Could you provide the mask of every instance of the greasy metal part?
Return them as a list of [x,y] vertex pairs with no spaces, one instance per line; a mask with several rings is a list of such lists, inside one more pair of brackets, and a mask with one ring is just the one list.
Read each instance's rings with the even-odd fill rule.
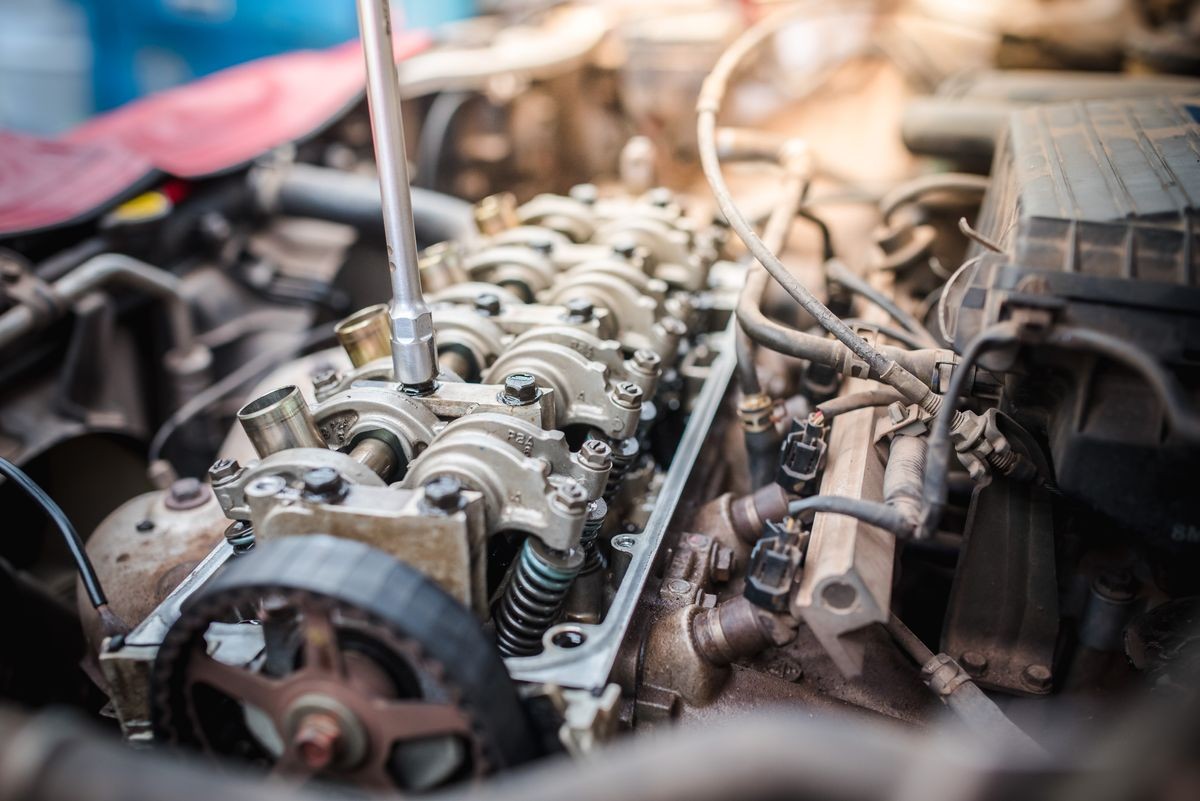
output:
[[213,476],[213,491],[227,518],[234,521],[251,519],[247,495],[251,487],[262,482],[264,487],[274,487],[277,493],[281,485],[302,486],[304,473],[316,469],[333,469],[347,482],[358,485],[383,487],[385,483],[376,472],[346,453],[323,448],[296,448],[270,455],[247,467],[239,467],[231,472],[220,470],[220,477]]
[[485,382],[495,383],[511,373],[523,372],[535,375],[539,386],[555,389],[557,425],[591,425],[613,438],[627,438],[636,431],[643,399],[652,395],[658,376],[657,369],[650,374],[626,368],[618,343],[601,340],[573,329],[558,327],[531,331],[517,338],[484,375]]
[[[542,649],[542,636],[556,620],[574,580],[584,564],[585,554],[581,548],[573,548],[567,551],[551,550],[533,537],[527,537],[523,544],[495,617],[497,646],[503,656],[526,656],[539,653]],[[560,639],[571,635],[559,632]]]
[[350,450],[367,438],[384,441],[394,450],[397,467],[410,462],[434,439],[434,430],[438,423],[438,417],[417,400],[391,388],[383,388],[364,383],[325,399],[312,409],[312,414],[324,443],[329,447],[341,450]]
[[693,619],[693,631],[697,650],[703,658],[717,666],[727,665],[738,659],[752,656],[768,647],[784,645],[795,637],[795,624],[784,617],[751,604],[744,596],[736,596],[710,609],[706,609]]
[[334,328],[335,334],[355,367],[359,367],[377,359],[390,356],[391,350],[391,330],[386,303],[367,307],[340,321]]
[[549,547],[564,552],[578,547],[589,499],[599,497],[609,470],[598,469],[571,455],[561,431],[548,431],[514,418],[484,412],[465,416],[447,425],[430,447],[411,465],[404,481],[405,487],[415,487],[439,476],[450,476],[483,495],[487,533],[513,529],[534,535]]
[[[813,522],[802,579],[793,597],[790,612],[804,620],[845,675],[861,674],[863,653],[860,639],[844,636],[875,623],[886,623],[890,608],[895,539],[890,533],[844,515],[817,513]],[[883,465],[874,446],[878,409],[869,408],[847,413],[838,418],[830,433],[827,466],[819,488],[821,495],[877,500],[883,496]],[[844,391],[866,388],[857,380],[848,382]]]
[[[200,502],[185,509],[172,509],[167,491],[145,493],[127,501],[107,516],[88,538],[87,549],[100,581],[105,588],[110,609],[132,627],[140,624],[222,539],[222,533],[229,523],[207,486],[201,485]],[[97,614],[80,587],[76,594],[78,611],[86,639],[93,653],[98,651],[103,635]]]
[[384,0],[358,0],[357,7],[366,68],[368,100],[377,168],[379,173],[384,223],[392,285],[391,317],[392,353],[395,377],[402,384],[423,391],[432,387],[437,375],[437,352],[432,317],[422,294],[412,211],[399,88],[393,54],[389,4]]
[[673,461],[658,495],[658,501],[641,534],[622,535],[620,549],[614,537],[614,560],[618,549],[628,554],[628,563],[621,568],[622,579],[602,623],[595,625],[576,623],[567,624],[578,642],[567,648],[554,645],[554,638],[562,626],[551,627],[543,641],[549,644],[543,653],[532,657],[518,657],[505,660],[510,674],[516,680],[554,683],[561,686],[590,689],[604,686],[616,663],[618,651],[631,624],[634,612],[668,527],[674,517],[684,487],[728,386],[735,364],[730,327],[712,342],[718,350],[707,382],[697,397]]
[[245,496],[257,544],[288,537],[323,534],[366,543],[408,564],[437,583],[454,598],[481,615],[486,613],[486,560],[480,557],[485,544],[484,505],[479,493],[464,491],[455,510],[433,515],[427,513],[429,504],[422,489],[408,490],[350,484],[343,496],[326,500],[311,497],[293,483],[260,479],[246,486]]
[[264,457],[293,448],[320,448],[326,446],[326,442],[303,395],[297,386],[284,386],[248,402],[237,412],[237,417],[259,456]]
[[997,477],[974,491],[964,534],[965,538],[950,594],[942,638],[942,650],[957,659],[980,686],[1028,695],[1043,695],[1051,690],[1056,646],[1059,638],[1059,598],[1050,496],[1034,484]]

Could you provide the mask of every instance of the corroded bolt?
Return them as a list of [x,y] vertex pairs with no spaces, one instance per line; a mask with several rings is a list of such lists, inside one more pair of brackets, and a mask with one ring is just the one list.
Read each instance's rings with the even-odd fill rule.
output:
[[187,477],[174,480],[168,490],[165,504],[168,508],[179,510],[193,508],[202,504],[207,500],[204,484],[199,479],[192,477]]
[[345,482],[341,473],[330,467],[318,467],[306,471],[302,477],[305,495],[315,500],[324,501],[339,499],[345,493]]
[[461,507],[463,486],[458,478],[451,476],[438,476],[431,479],[424,484],[425,502],[432,508],[442,512],[452,512]]
[[337,718],[328,713],[314,712],[304,716],[297,727],[293,740],[293,744],[301,760],[306,767],[314,771],[321,771],[334,762],[342,735],[341,726]]
[[656,374],[659,370],[661,366],[661,357],[655,352],[648,349],[639,349],[634,352],[632,359],[633,366],[641,372],[649,374]]
[[579,462],[592,470],[602,471],[612,467],[612,450],[608,443],[601,440],[593,439],[584,442],[579,451]]
[[1022,679],[1031,687],[1038,690],[1046,690],[1051,686],[1052,676],[1050,669],[1044,665],[1035,663],[1027,666],[1022,673]]
[[527,373],[512,373],[505,378],[504,387],[500,400],[509,405],[527,405],[537,400],[539,393],[534,376]]
[[594,317],[595,311],[593,303],[585,298],[579,297],[568,299],[565,304],[568,314],[568,321],[584,323],[591,321]]
[[211,482],[214,486],[234,478],[241,469],[240,464],[234,459],[222,458],[213,463],[208,472],[209,477]]
[[617,404],[626,408],[634,408],[642,402],[643,392],[641,388],[631,382],[622,382],[614,389],[613,398]]
[[554,499],[569,512],[578,513],[586,512],[588,502],[587,493],[583,486],[572,479],[558,484],[555,490]]
[[983,653],[976,651],[963,651],[959,662],[969,675],[976,676],[983,674],[986,670],[988,666],[988,659]]
[[482,314],[489,316],[493,316],[498,315],[501,311],[501,302],[499,296],[493,293],[488,292],[479,294],[475,299],[474,304],[476,310]]

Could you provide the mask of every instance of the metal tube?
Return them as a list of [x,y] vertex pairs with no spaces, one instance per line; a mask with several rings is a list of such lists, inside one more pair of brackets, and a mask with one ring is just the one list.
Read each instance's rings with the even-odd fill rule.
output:
[[437,372],[436,346],[431,312],[423,299],[418,269],[417,250],[402,121],[400,95],[393,54],[389,6],[387,0],[358,0],[357,5],[367,78],[367,94],[381,193],[385,235],[388,249],[392,288],[391,316],[392,354],[396,380],[405,386],[422,391],[432,388]]
[[317,426],[305,399],[297,387],[289,385],[279,388],[249,402],[238,411],[237,417],[259,456],[264,457],[283,450],[300,447],[325,448],[326,444]]

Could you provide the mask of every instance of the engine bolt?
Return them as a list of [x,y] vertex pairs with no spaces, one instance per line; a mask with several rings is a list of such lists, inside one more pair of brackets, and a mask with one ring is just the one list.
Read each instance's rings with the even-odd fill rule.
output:
[[326,713],[310,713],[300,721],[293,739],[293,744],[305,766],[314,771],[320,771],[328,767],[334,761],[342,734],[340,723],[334,716]]
[[423,485],[426,504],[431,508],[446,513],[455,511],[462,506],[462,483],[458,478],[451,476],[439,476],[431,479]]
[[337,470],[327,467],[318,467],[306,471],[302,477],[304,485],[304,494],[309,500],[328,502],[339,500],[344,496],[346,491],[345,482],[342,476]]
[[618,256],[628,260],[632,260],[639,255],[638,250],[639,246],[636,240],[631,237],[622,237],[611,244],[613,253]]
[[568,480],[559,484],[556,488],[554,499],[570,513],[586,513],[588,501],[586,490],[577,482],[573,480]]
[[624,382],[617,385],[614,391],[613,398],[616,403],[621,406],[630,409],[635,408],[642,401],[643,393],[642,388],[631,382]]
[[548,256],[554,251],[554,242],[549,239],[535,239],[526,244],[536,252],[542,255]]
[[976,651],[966,651],[961,654],[960,663],[967,673],[973,676],[978,676],[984,673],[988,666],[988,659],[983,653]]
[[653,375],[657,374],[661,366],[661,357],[655,352],[648,349],[638,349],[634,353],[632,358],[633,366],[641,372]]
[[526,373],[512,373],[505,378],[503,391],[500,398],[503,403],[514,406],[531,404],[537,400],[540,393],[533,375]]
[[579,451],[579,460],[581,464],[593,470],[600,471],[610,469],[612,465],[612,450],[608,443],[598,439],[592,439],[584,442]]
[[208,472],[211,483],[215,486],[231,479],[235,477],[241,468],[237,460],[234,459],[222,458],[213,463]]
[[565,304],[568,314],[568,320],[572,322],[581,323],[589,322],[594,319],[595,311],[593,303],[585,298],[579,297],[568,299]]
[[331,366],[326,365],[314,369],[310,375],[311,382],[315,393],[320,394],[324,391],[335,387],[339,381],[340,377],[336,369]]
[[176,479],[169,488],[165,502],[166,507],[175,510],[183,510],[198,507],[207,501],[206,489],[201,481],[193,477]]
[[1031,664],[1026,667],[1022,674],[1022,678],[1028,685],[1037,690],[1046,690],[1050,688],[1052,681],[1052,675],[1050,670],[1047,666],[1040,664]]
[[501,313],[501,302],[498,295],[489,292],[479,294],[475,299],[474,305],[476,310],[480,313],[487,316],[495,316]]
[[672,204],[675,198],[673,193],[669,188],[663,187],[656,187],[647,194],[647,199],[650,204],[656,207],[664,208]]

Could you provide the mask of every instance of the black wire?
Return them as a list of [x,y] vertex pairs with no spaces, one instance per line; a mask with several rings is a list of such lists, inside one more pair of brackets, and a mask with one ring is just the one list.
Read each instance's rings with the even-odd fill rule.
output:
[[59,530],[75,564],[91,604],[95,607],[106,606],[107,600],[98,577],[76,530],[60,506],[53,501],[46,492],[18,467],[4,458],[0,458],[0,473],[10,479],[38,504]]
[[919,537],[931,536],[939,522],[946,503],[948,491],[947,479],[952,451],[950,437],[951,429],[958,411],[959,398],[965,391],[975,362],[987,351],[1009,345],[1016,341],[1015,324],[1001,323],[986,329],[973,338],[964,350],[960,361],[953,371],[940,409],[934,421],[929,437],[925,477],[922,489],[922,503],[925,515],[918,532]]

